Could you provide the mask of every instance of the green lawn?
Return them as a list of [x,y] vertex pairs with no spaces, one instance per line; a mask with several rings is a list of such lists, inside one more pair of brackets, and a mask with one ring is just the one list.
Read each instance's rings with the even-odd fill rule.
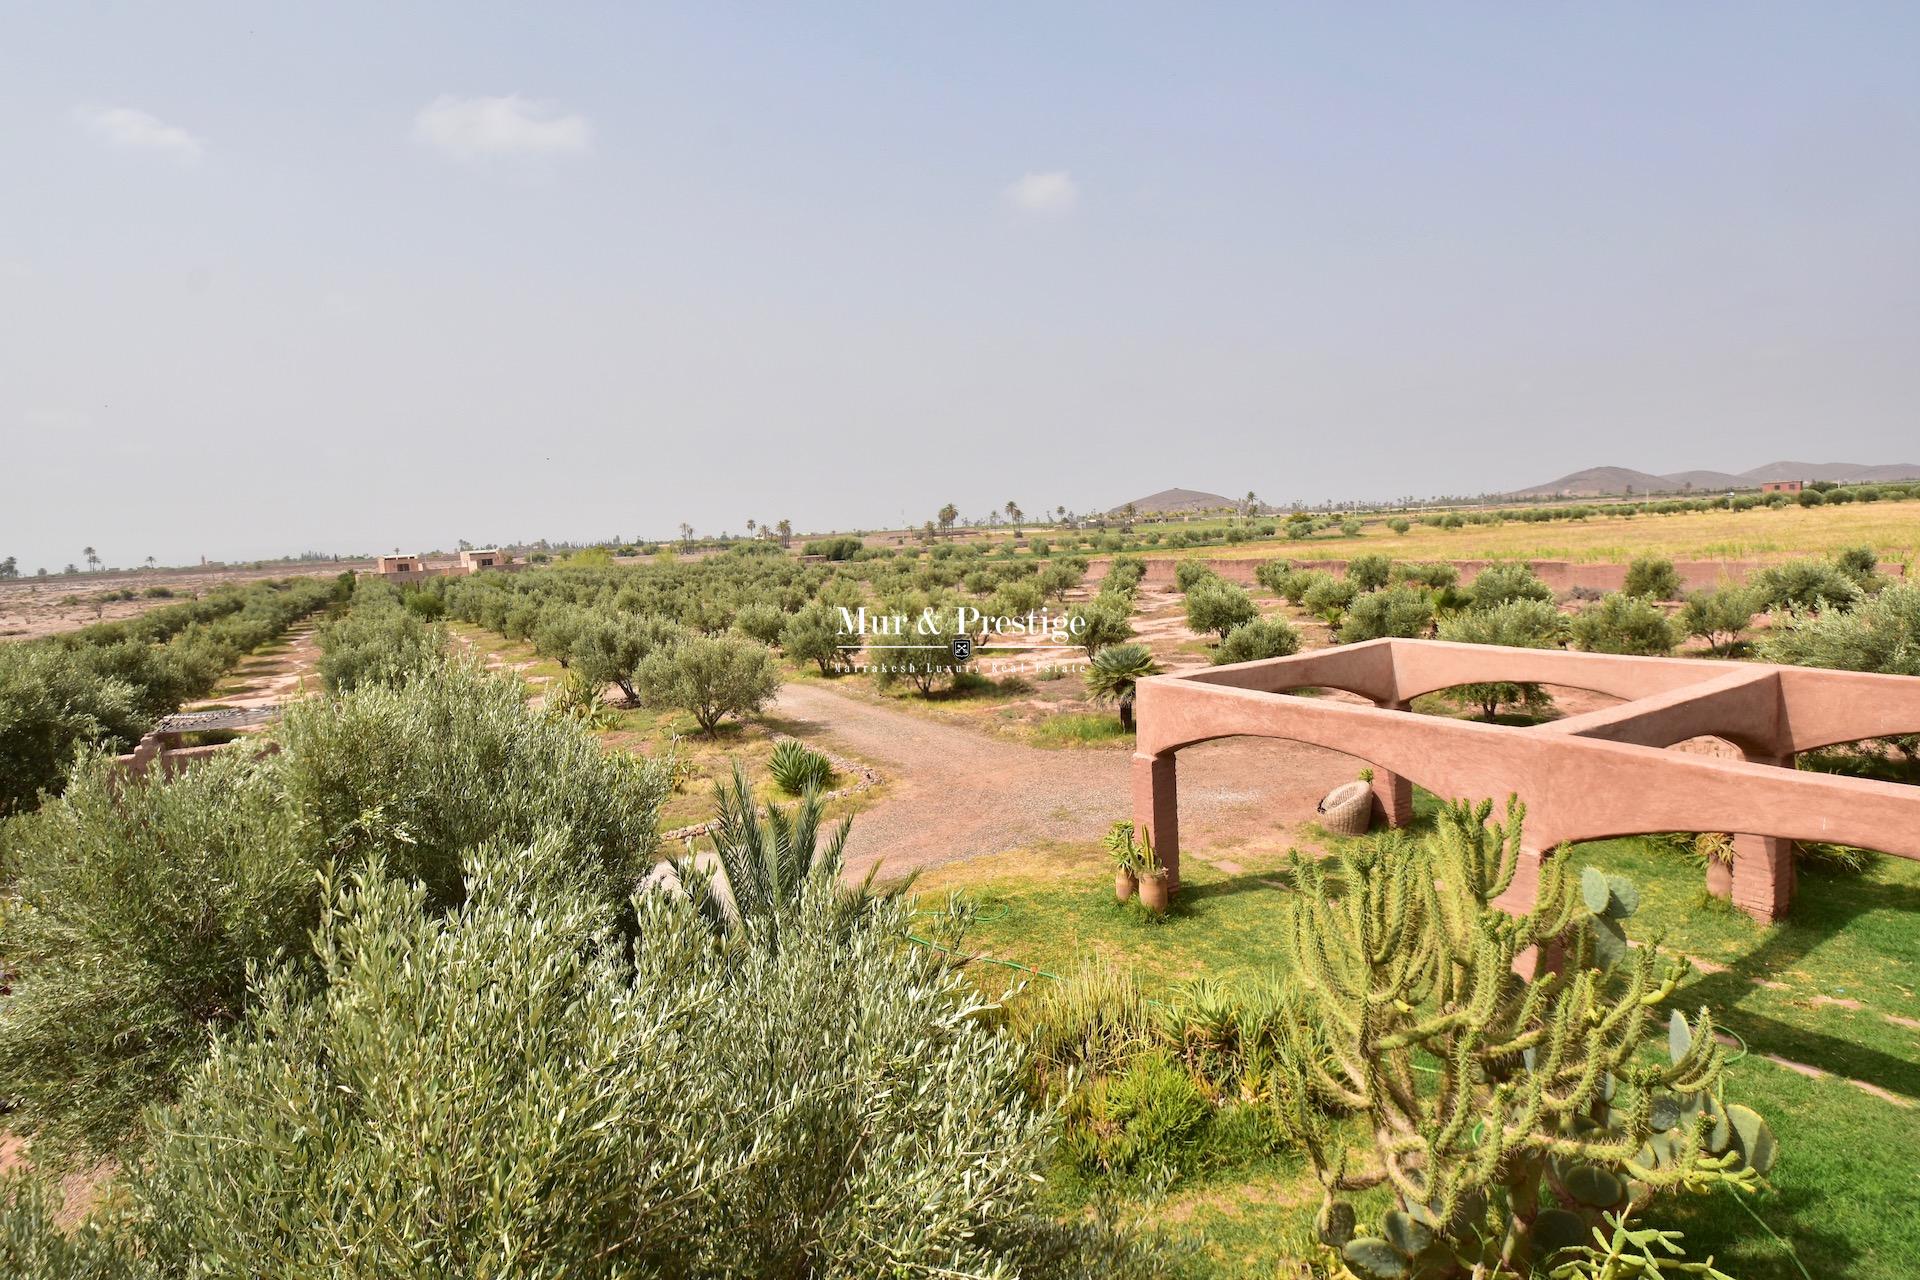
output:
[[[1920,1038],[1920,864],[1884,857],[1858,876],[1805,871],[1790,920],[1770,929],[1704,899],[1700,868],[1657,840],[1629,839],[1580,846],[1573,858],[1634,879],[1644,900],[1629,932],[1705,961],[1674,998],[1678,1008],[1707,1007],[1747,1048],[1729,1068],[1725,1095],[1767,1115],[1784,1148],[1770,1190],[1751,1206],[1813,1277],[1907,1278],[1920,1258],[1920,1196],[1914,1189],[1920,1120]],[[1247,980],[1272,966],[1285,850],[1232,853],[1237,871],[1188,857],[1177,909],[1162,921],[1114,903],[1107,863],[1091,846],[1057,846],[942,868],[917,885],[928,905],[957,889],[981,908],[963,944],[968,950],[1065,974],[1093,954],[1130,964],[1153,987],[1187,979]],[[1197,1240],[1196,1275],[1272,1275],[1277,1262],[1299,1251],[1318,1193],[1303,1163],[1275,1156],[1181,1182],[1161,1200],[1133,1206]],[[1658,1204],[1648,1220],[1685,1231],[1692,1257],[1714,1254],[1723,1270],[1742,1278],[1802,1276],[1789,1252],[1725,1192],[1708,1199]],[[1069,1175],[1060,1191],[1068,1202],[1093,1192]],[[977,965],[983,983],[1004,983],[1007,969]],[[1769,1054],[1827,1074],[1816,1079],[1768,1059]],[[1853,1080],[1897,1096],[1875,1097]]]

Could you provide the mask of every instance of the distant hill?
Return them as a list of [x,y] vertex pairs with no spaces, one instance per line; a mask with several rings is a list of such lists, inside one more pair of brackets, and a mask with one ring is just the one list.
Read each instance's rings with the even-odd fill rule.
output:
[[1750,484],[1778,480],[1819,480],[1837,482],[1882,482],[1920,478],[1920,464],[1890,464],[1866,465],[1851,463],[1813,463],[1790,461],[1779,461],[1741,473]]
[[1847,482],[1879,482],[1920,479],[1920,464],[1895,464],[1813,463],[1782,460],[1739,473],[1710,470],[1686,471],[1662,475],[1620,467],[1595,467],[1572,473],[1551,481],[1510,492],[1509,497],[1565,497],[1615,496],[1754,488],[1767,481],[1792,480]]
[[1679,487],[1662,476],[1622,467],[1595,467],[1572,473],[1549,482],[1514,491],[1511,496],[1529,497],[1536,496],[1588,496],[1653,493]]
[[[1236,506],[1235,500],[1222,495],[1179,488],[1170,488],[1148,496],[1134,500],[1132,504],[1137,512],[1144,514],[1180,514]],[[1116,512],[1128,505],[1124,503],[1114,508]]]

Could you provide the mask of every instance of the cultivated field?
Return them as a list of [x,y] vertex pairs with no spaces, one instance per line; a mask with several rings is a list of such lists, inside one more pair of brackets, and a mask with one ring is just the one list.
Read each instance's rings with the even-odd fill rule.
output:
[[[217,593],[138,620],[0,647],[0,698],[39,728],[0,742],[37,772],[9,780],[0,940],[0,1159],[48,1174],[68,1200],[0,1200],[11,1233],[40,1247],[112,1201],[101,1275],[141,1275],[133,1259],[281,1248],[330,1214],[377,1234],[383,1188],[429,1183],[457,1212],[406,1228],[441,1243],[486,1218],[523,1240],[521,1182],[569,1185],[570,1224],[540,1247],[584,1260],[624,1249],[637,1214],[670,1270],[701,1272],[714,1242],[780,1254],[723,1230],[727,1204],[771,1203],[826,1257],[862,1257],[873,1231],[904,1232],[914,1259],[1068,1259],[1046,1275],[1334,1276],[1340,1250],[1321,1241],[1331,1159],[1374,1160],[1369,1094],[1313,1074],[1349,1016],[1305,979],[1296,922],[1387,874],[1465,885],[1429,869],[1462,830],[1440,798],[1419,794],[1411,831],[1346,839],[1320,827],[1315,802],[1361,772],[1358,759],[1299,743],[1222,739],[1181,753],[1183,885],[1166,914],[1115,897],[1116,848],[1153,877],[1111,828],[1131,811],[1131,680],[1388,635],[1622,652],[1722,654],[1920,674],[1920,588],[1875,571],[1912,554],[1920,502],[1850,508],[1759,510],[1253,541],[1163,550],[1084,547],[909,543],[807,558],[765,543],[696,556],[587,554],[521,573]],[[1916,864],[1850,850],[1809,849],[1789,919],[1762,926],[1702,890],[1714,844],[1684,833],[1582,845],[1563,856],[1632,882],[1629,935],[1687,962],[1662,997],[1590,948],[1600,926],[1572,915],[1556,943],[1604,1003],[1631,988],[1660,1012],[1626,1040],[1565,1050],[1607,1054],[1620,1089],[1669,1054],[1668,1010],[1712,1013],[1674,1071],[1642,1083],[1738,1109],[1743,1139],[1695,1137],[1589,1094],[1554,1142],[1599,1123],[1691,1171],[1649,1199],[1565,1200],[1685,1234],[1686,1252],[1740,1276],[1903,1276],[1920,1245],[1904,1164],[1851,1155],[1920,1143],[1920,950],[1907,926],[1920,895]],[[112,758],[166,710],[290,701],[283,724],[183,769],[130,787]],[[1463,581],[1447,560],[1572,558],[1590,531],[1638,561],[1624,593],[1558,592],[1519,565]],[[1515,686],[1428,694],[1412,712],[1539,724],[1607,704],[1600,694]],[[1531,1251],[1535,1217],[1510,1197],[1604,1194],[1601,1176],[1506,1162],[1478,1226]],[[841,609],[934,616],[933,657],[900,674]],[[963,605],[988,616],[1065,615],[1089,637],[1054,650],[939,623]],[[1804,766],[1916,783],[1913,745],[1895,739],[1823,751]],[[1713,595],[1686,599],[1660,552],[1779,562]],[[1419,1243],[1404,1190],[1376,1182],[1335,1190],[1363,1228]],[[841,1239],[815,1206],[904,1178],[914,1194]],[[1508,1051],[1460,1078],[1546,1089],[1531,1063]],[[1404,1057],[1410,1094],[1432,1091],[1460,1043]],[[1605,1142],[1582,1155],[1619,1184],[1660,1179]],[[671,1054],[655,1055],[660,1029],[629,1022],[640,1010],[682,1009]],[[308,1197],[316,1162],[328,1187],[363,1185],[368,1211]],[[1232,584],[1194,560],[1261,558],[1255,585]],[[1498,951],[1448,961],[1483,973],[1522,1006]],[[1478,1126],[1430,1169],[1481,1167]],[[855,903],[843,890],[871,874],[911,895]],[[139,999],[91,1000],[98,973],[122,974]],[[1175,582],[1150,581],[1140,554],[1182,560]],[[1287,570],[1288,560],[1350,559],[1345,575]],[[699,1093],[699,1124],[654,1107]],[[1295,882],[1294,850],[1338,874]],[[904,1074],[917,1082],[914,1108],[887,1108]],[[1464,1010],[1449,997],[1377,1016]],[[1514,1034],[1545,1037],[1554,1020],[1535,1010]],[[1466,903],[1501,938],[1498,908]],[[208,1056],[209,1031],[245,1047]]]

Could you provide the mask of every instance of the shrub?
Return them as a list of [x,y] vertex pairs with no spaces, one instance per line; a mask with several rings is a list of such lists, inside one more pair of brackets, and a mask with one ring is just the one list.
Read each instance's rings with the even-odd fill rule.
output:
[[1216,665],[1290,656],[1298,651],[1300,642],[1299,632],[1285,620],[1276,618],[1258,618],[1234,629],[1215,648],[1211,659]]
[[1346,578],[1336,578],[1329,574],[1315,576],[1303,586],[1299,603],[1311,613],[1329,621],[1336,620],[1359,594],[1358,586]]
[[769,771],[777,786],[790,795],[798,795],[809,789],[825,789],[833,773],[832,763],[825,755],[809,748],[797,740],[789,738],[778,742],[769,759]]
[[823,676],[836,667],[847,665],[864,640],[858,632],[844,624],[839,609],[823,603],[812,603],[788,618],[780,638],[781,646],[787,657],[796,662],[814,662]]
[[400,687],[368,685],[347,696],[292,703],[277,733],[285,748],[275,756],[234,748],[170,781],[124,786],[107,759],[90,760],[60,800],[10,825],[13,889],[24,909],[0,937],[0,968],[17,973],[12,997],[0,1003],[0,1075],[18,1106],[12,1127],[48,1138],[50,1147],[108,1150],[127,1132],[144,1101],[170,1096],[181,1072],[206,1053],[208,1028],[232,1025],[249,1007],[247,972],[282,955],[302,956],[321,909],[320,870],[379,863],[419,883],[437,910],[463,898],[459,854],[487,838],[522,842],[549,828],[564,833],[579,874],[616,902],[650,863],[665,775],[659,766],[601,749],[595,737],[566,721],[527,710],[519,683],[451,663],[438,679]]
[[1031,1048],[1034,1074],[1043,1086],[1065,1085],[1076,1075],[1094,1076],[1115,1073],[1155,1042],[1156,1022],[1140,982],[1131,971],[1120,969],[1104,959],[1093,959],[1060,982],[1041,986],[1011,1009],[1010,1027]]
[[552,837],[521,849],[497,842],[468,855],[469,900],[446,917],[429,912],[416,889],[375,870],[335,890],[309,967],[318,986],[276,973],[260,989],[258,1016],[208,1058],[178,1106],[156,1115],[152,1152],[129,1177],[119,1243],[163,1274],[192,1268],[282,1280],[322,1273],[384,1274],[397,1256],[429,1274],[673,1275],[863,1274],[877,1256],[901,1271],[1051,1276],[1142,1273],[1153,1261],[1140,1247],[1091,1226],[1056,1224],[1037,1200],[1050,1147],[1048,1118],[1023,1094],[1024,1051],[994,1028],[966,979],[898,942],[904,907],[849,921],[832,886],[817,878],[783,914],[777,945],[715,933],[695,910],[658,894],[645,899],[630,943],[602,899],[573,883]]
[[1064,1107],[1067,1153],[1085,1169],[1125,1178],[1163,1182],[1190,1167],[1200,1133],[1211,1116],[1212,1108],[1194,1080],[1163,1051],[1151,1051],[1136,1058],[1118,1076],[1097,1078],[1070,1096]]
[[1750,578],[1758,609],[1771,612],[1851,608],[1862,594],[1859,584],[1832,561],[1806,558],[1765,566]]
[[1696,592],[1689,595],[1678,618],[1680,628],[1686,635],[1706,640],[1711,652],[1720,656],[1731,656],[1755,614],[1756,594],[1751,588],[1728,584],[1720,586],[1712,592]]
[[0,818],[31,808],[42,791],[59,792],[80,748],[97,746],[111,751],[132,748],[151,721],[138,705],[134,689],[123,681],[99,678],[63,649],[31,644],[0,645]]
[[1185,613],[1188,624],[1195,632],[1213,633],[1224,639],[1232,630],[1257,618],[1258,610],[1248,593],[1236,584],[1217,578],[1195,585],[1187,594]]
[[1877,591],[1882,584],[1878,570],[1879,556],[1871,546],[1862,545],[1840,549],[1833,557],[1835,566],[1865,592]]
[[1411,527],[1410,521],[1403,517],[1394,517],[1388,521],[1388,528],[1397,535],[1404,535],[1408,533]]
[[784,631],[788,616],[774,605],[758,602],[753,602],[744,605],[734,614],[733,628],[766,646],[776,645]]
[[1350,518],[1340,522],[1339,528],[1343,536],[1349,538],[1356,538],[1360,536],[1363,528],[1362,522],[1357,519]]
[[[1440,621],[1439,638],[1447,641],[1524,648],[1548,648],[1563,643],[1566,621],[1553,605],[1544,601],[1520,598],[1490,608],[1467,610]],[[1462,685],[1448,692],[1451,699],[1479,709],[1483,718],[1492,721],[1502,705],[1518,705],[1535,714],[1544,713],[1551,701],[1539,684],[1530,682],[1490,682]]]
[[849,536],[810,540],[803,544],[802,554],[806,556],[820,556],[829,561],[844,561],[852,559],[862,548],[862,540]]
[[1676,600],[1681,592],[1680,578],[1671,559],[1663,556],[1649,555],[1635,558],[1630,564],[1625,579],[1624,594],[1656,600]]
[[643,662],[635,679],[644,699],[654,705],[676,707],[691,712],[703,731],[711,738],[722,720],[758,711],[778,693],[780,678],[772,654],[765,646],[746,638],[692,636],[669,648],[658,649]]
[[[1869,598],[1851,613],[1795,614],[1760,645],[1760,656],[1768,661],[1834,669],[1920,677],[1920,583],[1901,582]],[[1911,734],[1885,740],[1914,763],[1920,764],[1920,736]]]
[[1385,637],[1414,638],[1428,635],[1434,621],[1431,595],[1424,590],[1413,586],[1401,586],[1386,590],[1362,593],[1349,604],[1338,634],[1341,643],[1352,643]]
[[316,666],[324,690],[341,694],[369,685],[400,685],[414,680],[437,665],[446,641],[444,629],[403,608],[379,604],[358,607],[339,620],[321,624],[316,639],[322,654]]
[[1496,562],[1481,570],[1468,589],[1476,607],[1487,608],[1515,599],[1553,600],[1553,592],[1534,572],[1529,565],[1519,562]]
[[1190,592],[1200,582],[1218,577],[1214,570],[1203,561],[1190,559],[1180,561],[1175,568],[1175,581],[1177,589],[1183,593]]
[[1068,611],[1068,625],[1074,638],[1091,658],[1109,646],[1126,642],[1134,636],[1130,611],[1121,599],[1110,595],[1104,591],[1089,605],[1075,607]]
[[1435,590],[1441,590],[1455,587],[1459,581],[1459,570],[1451,563],[1440,561],[1399,564],[1395,566],[1394,573],[1399,580],[1420,585]]
[[1385,555],[1368,554],[1355,557],[1348,562],[1346,575],[1361,591],[1372,591],[1385,587],[1393,574],[1393,561]]
[[1643,598],[1614,593],[1574,615],[1570,629],[1573,640],[1582,650],[1609,654],[1664,655],[1670,653],[1679,640],[1679,629],[1658,606]]

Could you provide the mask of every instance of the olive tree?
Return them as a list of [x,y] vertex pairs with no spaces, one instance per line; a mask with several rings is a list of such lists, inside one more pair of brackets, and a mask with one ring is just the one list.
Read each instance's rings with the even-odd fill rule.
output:
[[[1762,642],[1760,656],[1768,661],[1834,669],[1920,677],[1920,583],[1899,583],[1869,598],[1850,613],[1797,614]],[[1920,735],[1906,735],[1885,740],[1915,764],[1920,764]]]
[[1196,583],[1186,594],[1186,618],[1191,629],[1197,632],[1214,634],[1223,639],[1237,627],[1250,622],[1259,616],[1257,607],[1244,589],[1223,579],[1214,578]]
[[1716,656],[1730,656],[1739,644],[1756,611],[1756,594],[1751,588],[1728,584],[1720,586],[1711,592],[1696,592],[1689,595],[1678,618],[1679,624],[1686,634],[1704,640]]
[[[1511,600],[1491,608],[1466,610],[1445,618],[1439,623],[1439,638],[1447,641],[1521,648],[1552,648],[1564,642],[1567,621],[1549,602],[1522,598]],[[1478,709],[1485,720],[1493,720],[1503,705],[1518,705],[1535,714],[1542,713],[1552,704],[1540,684],[1528,682],[1490,682],[1462,685],[1448,692],[1452,699]]]
[[1580,648],[1590,652],[1637,655],[1664,655],[1670,653],[1679,641],[1679,628],[1657,605],[1644,598],[1614,592],[1574,616],[1571,625],[1572,638]]
[[1672,560],[1663,556],[1648,555],[1635,558],[1629,565],[1623,588],[1625,594],[1657,600],[1677,600],[1681,591],[1681,582]]
[[850,662],[852,654],[862,646],[863,638],[857,631],[846,625],[838,608],[819,602],[807,605],[789,617],[780,635],[780,644],[787,657],[795,662],[814,662],[823,676]]
[[773,655],[764,645],[743,636],[727,635],[712,637],[695,635],[656,651],[643,660],[635,680],[644,700],[652,705],[677,707],[692,713],[703,732],[712,738],[722,720],[758,711],[778,693],[780,679]]

